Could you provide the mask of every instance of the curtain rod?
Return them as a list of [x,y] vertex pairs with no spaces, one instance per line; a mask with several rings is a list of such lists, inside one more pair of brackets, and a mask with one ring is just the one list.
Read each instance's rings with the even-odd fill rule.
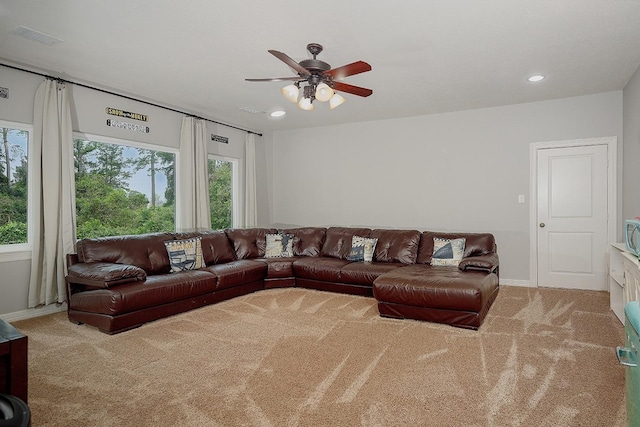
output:
[[224,123],[213,120],[175,109],[150,102],[98,88],[56,77],[10,65],[2,63],[0,63],[2,66],[13,69],[41,76],[49,79],[56,80],[60,82],[69,83],[82,87],[94,90],[100,92],[138,102],[159,108],[182,114],[199,119],[204,120],[231,128],[246,132],[250,134],[254,134],[259,136],[263,136],[263,134]]

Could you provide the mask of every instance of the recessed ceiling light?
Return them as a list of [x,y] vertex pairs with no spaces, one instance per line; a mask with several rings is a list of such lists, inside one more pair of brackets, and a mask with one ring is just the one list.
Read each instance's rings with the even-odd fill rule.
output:
[[276,118],[282,117],[287,113],[283,110],[276,110],[269,113],[269,117]]
[[532,75],[534,76],[530,76],[528,79],[529,82],[538,82],[544,79],[546,77],[542,75]]

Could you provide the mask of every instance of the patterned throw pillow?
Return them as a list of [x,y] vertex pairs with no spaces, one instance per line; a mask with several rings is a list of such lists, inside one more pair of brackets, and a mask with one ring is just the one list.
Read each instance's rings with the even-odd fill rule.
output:
[[431,266],[458,266],[463,256],[464,253],[466,238],[450,239],[452,240],[434,237],[434,247],[431,262]]
[[171,273],[197,269],[204,267],[205,265],[202,252],[201,238],[199,237],[182,240],[166,241],[164,243],[168,253],[171,266]]
[[375,249],[378,239],[376,238],[366,238],[359,236],[352,236],[352,244],[351,251],[346,260],[353,261],[357,261],[372,262]]
[[293,250],[292,245],[294,236],[290,234],[266,234],[266,245],[265,258],[270,258],[293,257]]

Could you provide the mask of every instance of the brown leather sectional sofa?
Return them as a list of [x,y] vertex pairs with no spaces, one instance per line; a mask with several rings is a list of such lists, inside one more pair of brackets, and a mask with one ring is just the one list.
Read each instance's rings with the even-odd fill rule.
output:
[[[293,286],[376,297],[381,316],[424,320],[475,329],[479,327],[498,293],[498,257],[493,235],[486,233],[439,233],[426,231],[333,227],[327,228],[309,227],[282,230],[259,228],[187,233],[164,233],[79,240],[76,253],[67,255],[68,274],[67,278],[68,316],[71,321],[95,326],[105,333],[118,333],[157,319],[266,288],[287,287]],[[164,242],[196,237],[201,238],[203,256],[206,266],[200,269],[170,273],[170,262]],[[458,267],[430,266],[434,237],[452,239],[462,237],[466,239],[464,256]],[[293,257],[265,259],[266,235],[279,232],[293,235]],[[353,262],[348,260],[353,235],[377,238],[373,262]]]

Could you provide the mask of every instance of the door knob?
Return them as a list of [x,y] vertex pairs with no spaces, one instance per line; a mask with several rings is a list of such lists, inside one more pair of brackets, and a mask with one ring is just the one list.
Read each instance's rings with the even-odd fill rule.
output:
[[541,223],[538,225],[542,228],[546,227],[545,226],[545,223]]

